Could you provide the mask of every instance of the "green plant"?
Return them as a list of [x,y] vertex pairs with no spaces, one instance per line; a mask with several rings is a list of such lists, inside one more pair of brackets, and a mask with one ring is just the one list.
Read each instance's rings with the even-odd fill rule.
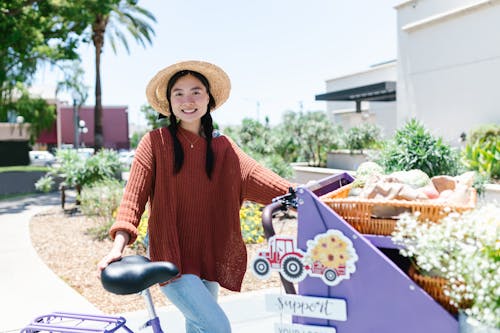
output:
[[123,184],[117,180],[107,179],[94,183],[93,185],[83,188],[80,195],[80,208],[83,214],[96,218],[100,222],[98,226],[88,230],[88,233],[96,239],[101,241],[109,237],[109,230],[114,221],[114,218],[122,197],[123,191]]
[[[48,178],[60,178],[63,180],[62,185],[69,187],[84,187],[106,179],[119,179],[122,166],[119,160],[118,154],[112,150],[103,149],[94,155],[86,159],[79,155],[77,150],[71,149],[57,149],[56,154],[57,163],[49,169]],[[50,180],[44,179],[41,184]]]
[[[95,238],[95,239],[101,241],[109,237],[109,231],[115,220],[118,209],[123,193],[123,183],[113,179],[105,179],[83,189],[81,193],[81,210],[83,214],[96,217],[102,222],[97,227],[91,228],[87,232]],[[138,235],[136,241],[132,244],[132,248],[141,251],[147,250],[147,243],[146,239],[147,233],[149,215],[147,209],[142,216],[138,228]]]
[[466,314],[488,325],[500,328],[500,206],[491,203],[460,214],[453,212],[439,221],[419,221],[418,216],[407,213],[403,214],[398,221],[393,236],[393,241],[397,244],[403,246],[402,255],[413,258],[418,267],[425,271],[434,273],[447,279],[448,283],[445,292],[450,298],[450,303],[458,308],[463,307]]
[[87,232],[94,239],[100,241],[102,241],[108,238],[109,238],[109,231],[113,223],[113,220],[105,220],[97,226],[88,229]]
[[98,226],[88,230],[89,234],[98,240],[105,240],[108,236],[109,230],[114,220],[114,215],[116,212],[120,203],[123,192],[123,184],[117,180],[111,179],[105,179],[83,188],[79,196],[80,202],[80,208],[83,214],[96,218],[101,222]]
[[282,177],[288,177],[292,175],[292,170],[289,164],[285,161],[281,155],[274,150],[275,139],[273,137],[273,132],[270,127],[267,118],[265,125],[253,119],[245,118],[242,122],[241,126],[233,126],[225,128],[224,133],[237,143],[239,147],[254,159]]
[[106,179],[119,178],[118,174],[121,170],[122,167],[117,152],[107,149],[102,149],[89,158],[84,162],[82,167],[76,174],[75,183],[84,186]]
[[273,143],[274,149],[278,155],[285,157],[285,162],[306,162],[312,166],[326,166],[327,152],[338,147],[340,143],[340,134],[341,128],[333,124],[326,113],[321,111],[298,112],[288,111],[283,117],[282,123],[274,129],[273,134],[277,137]]
[[424,172],[430,177],[438,175],[448,175],[455,176],[459,171],[459,152],[448,144],[444,143],[441,137],[434,137],[421,123],[412,118],[403,128],[397,130],[393,138],[385,143],[377,158],[377,162],[384,168],[386,172],[403,171],[407,171],[413,169],[419,169]]
[[381,130],[377,125],[366,123],[361,124],[363,125],[352,127],[342,133],[341,138],[342,143],[341,146],[352,151],[355,150],[360,150],[367,149],[378,148],[381,142]]
[[63,179],[63,185],[71,187],[75,186],[77,183],[78,174],[80,173],[84,166],[84,161],[82,157],[78,154],[76,150],[70,149],[57,149],[56,152],[56,157],[57,163],[49,169],[49,175],[56,177],[59,177]]
[[49,175],[44,175],[35,183],[35,187],[37,191],[44,192],[46,193],[52,191],[54,187],[55,183],[53,178]]
[[500,179],[500,125],[484,125],[472,131],[462,152],[462,162],[467,169],[476,171],[480,174],[489,178],[496,179]]
[[257,204],[249,202],[245,202],[242,207],[240,211],[240,215],[241,229],[243,239],[246,244],[253,244],[260,243],[264,241],[264,236],[262,224],[262,205]]
[[81,209],[82,213],[89,216],[97,216],[107,220],[113,220],[113,214],[117,209],[120,203],[123,193],[123,183],[114,179],[105,179],[83,188],[80,195]]

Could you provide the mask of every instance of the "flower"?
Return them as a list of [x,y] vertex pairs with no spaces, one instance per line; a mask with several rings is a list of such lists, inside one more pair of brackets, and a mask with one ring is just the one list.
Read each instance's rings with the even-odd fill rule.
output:
[[255,203],[245,202],[240,211],[240,216],[241,230],[243,239],[246,244],[253,244],[260,243],[264,241],[263,233],[264,233],[261,221],[262,212],[261,211],[263,206]]
[[451,213],[437,222],[427,221],[418,221],[416,216],[409,213],[403,214],[400,218],[392,236],[395,243],[403,246],[401,254],[412,258],[420,269],[443,277],[448,280],[448,284],[444,291],[450,298],[450,303],[458,308],[464,308],[466,314],[488,325],[499,328],[500,324],[500,207],[496,204],[490,203],[463,213]]

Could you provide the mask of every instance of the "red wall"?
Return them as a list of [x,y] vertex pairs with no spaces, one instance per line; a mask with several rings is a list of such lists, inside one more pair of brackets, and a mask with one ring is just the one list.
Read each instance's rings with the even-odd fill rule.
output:
[[[103,106],[103,125],[104,147],[116,149],[129,149],[128,114],[126,106]],[[88,132],[80,134],[80,145],[88,147],[94,147],[94,106],[82,106],[79,111],[79,118],[85,121]],[[61,136],[62,144],[74,144],[74,138],[73,106],[60,106],[61,126]],[[43,133],[39,136],[38,143],[47,144],[57,144],[57,133],[56,124],[54,124],[51,130]]]

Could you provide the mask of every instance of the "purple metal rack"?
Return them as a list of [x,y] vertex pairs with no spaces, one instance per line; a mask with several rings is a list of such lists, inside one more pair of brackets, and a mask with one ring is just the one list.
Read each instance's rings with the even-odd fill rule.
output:
[[49,314],[43,315],[36,318],[20,332],[23,333],[46,332],[71,333],[87,333],[94,332],[109,333],[114,332],[121,328],[130,333],[134,333],[125,325],[126,320],[122,317],[70,313],[60,312],[54,312]]
[[383,250],[396,248],[389,237],[361,234],[350,225],[345,220],[319,199],[320,196],[353,181],[353,178],[345,173],[326,178],[316,184],[316,188],[300,187],[297,192],[298,206],[298,247],[305,251],[307,247],[307,241],[328,230],[335,229],[340,231],[351,240],[359,258],[356,264],[356,270],[348,280],[341,281],[337,286],[328,286],[317,277],[308,277],[299,284],[299,295],[344,299],[347,303],[347,321],[339,321],[301,317],[294,317],[294,322],[302,324],[335,327],[338,333],[434,333],[458,333],[458,321],[413,281],[407,275],[398,265],[385,254]]

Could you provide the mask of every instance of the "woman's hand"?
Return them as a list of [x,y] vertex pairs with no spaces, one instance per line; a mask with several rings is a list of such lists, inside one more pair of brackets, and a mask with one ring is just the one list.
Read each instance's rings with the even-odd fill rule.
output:
[[128,233],[122,231],[118,231],[115,236],[113,246],[110,252],[104,257],[100,260],[97,266],[98,268],[98,279],[101,273],[110,263],[121,259],[125,246],[127,245],[130,237]]
[[107,267],[110,263],[118,260],[121,259],[122,255],[122,251],[117,251],[113,249],[108,253],[108,254],[99,261],[98,265],[99,273]]

